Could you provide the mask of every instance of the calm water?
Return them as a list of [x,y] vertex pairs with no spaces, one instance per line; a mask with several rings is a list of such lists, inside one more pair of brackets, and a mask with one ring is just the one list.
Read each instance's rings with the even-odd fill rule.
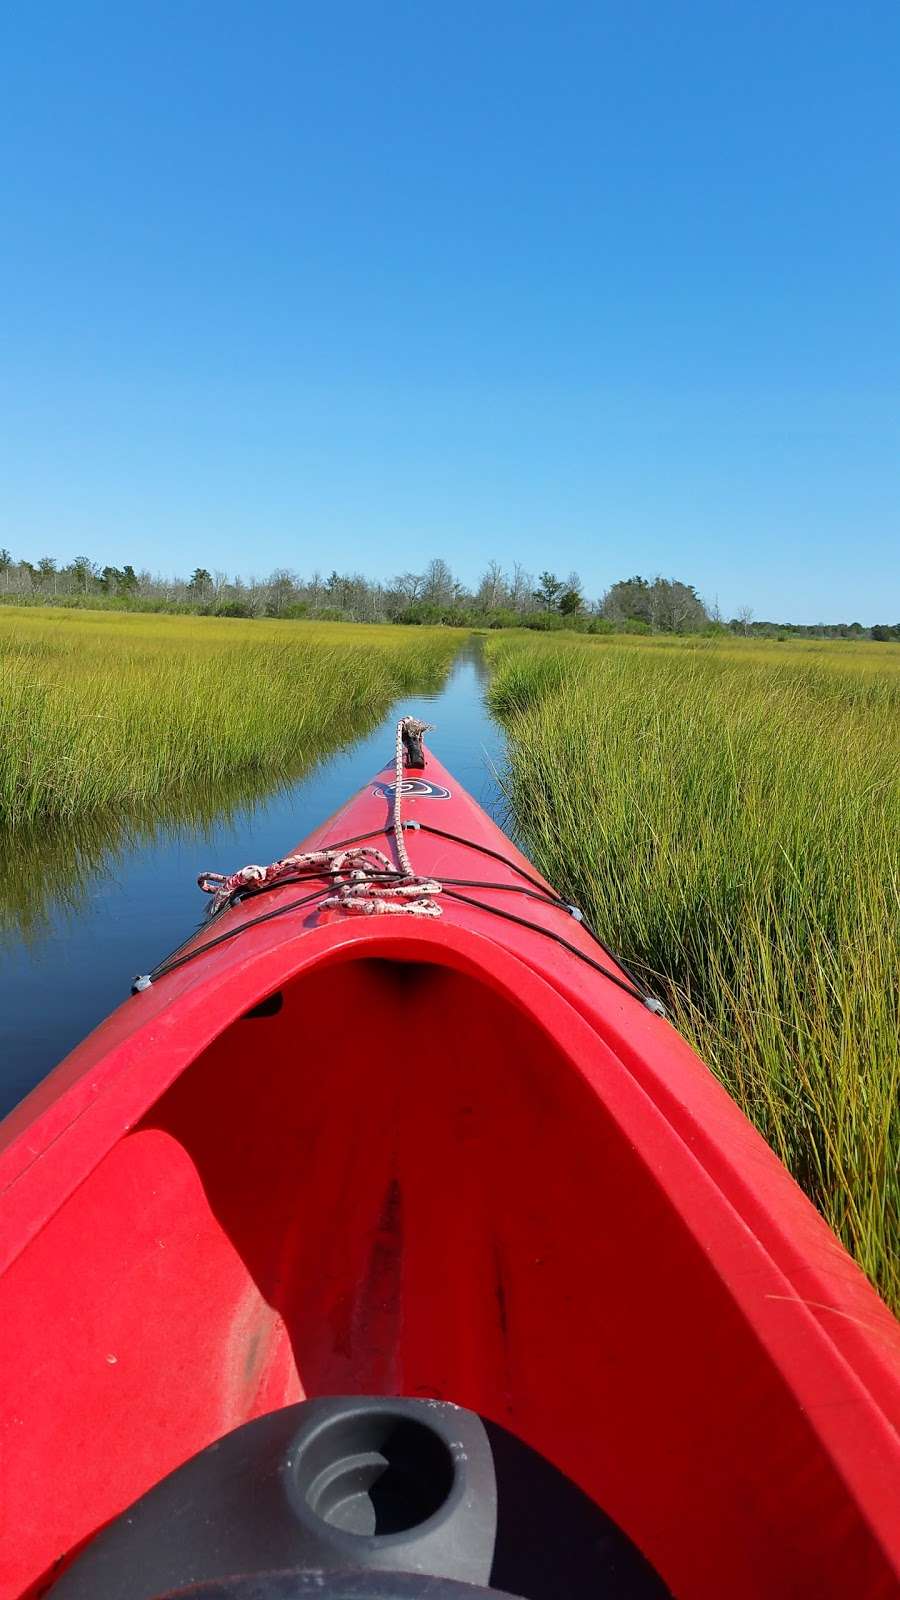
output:
[[0,1116],[14,1105],[91,1029],[128,994],[133,974],[146,971],[202,921],[207,902],[195,885],[199,870],[233,870],[249,861],[266,863],[284,854],[392,757],[397,716],[416,712],[436,724],[430,741],[436,753],[489,812],[499,813],[500,797],[493,771],[502,761],[502,736],[483,705],[485,670],[477,643],[463,651],[442,691],[405,696],[374,731],[333,756],[301,780],[248,807],[228,811],[201,825],[156,826],[155,833],[109,847],[95,839],[56,841],[25,874],[10,862],[12,878],[0,951]]

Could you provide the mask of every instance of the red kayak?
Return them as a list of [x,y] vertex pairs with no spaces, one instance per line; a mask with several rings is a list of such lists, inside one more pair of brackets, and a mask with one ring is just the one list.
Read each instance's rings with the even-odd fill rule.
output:
[[[1,1595],[146,1594],[176,1589],[168,1569],[116,1590],[83,1563],[128,1541],[177,1490],[300,1418],[320,1441],[325,1397],[393,1397],[463,1406],[514,1454],[497,1459],[497,1549],[509,1543],[518,1460],[541,1464],[514,1539],[557,1550],[565,1505],[601,1517],[618,1552],[585,1579],[587,1595],[894,1597],[900,1592],[900,1342],[897,1323],[768,1147],[650,998],[423,745],[411,724],[399,797],[392,763],[282,863],[202,883],[215,894],[215,915],[8,1117],[0,1134],[0,1324],[3,1330]],[[372,1588],[351,1542],[339,1591],[320,1578],[317,1594],[456,1594],[449,1567],[444,1588],[410,1587],[444,1558],[418,1554],[392,1589]],[[250,1595],[245,1568],[181,1562],[197,1593]],[[289,1560],[269,1533],[267,1596],[307,1593],[312,1568]],[[320,1461],[303,1515],[351,1516]],[[451,1440],[446,1471],[419,1519],[430,1530],[467,1451]],[[384,1457],[379,1424],[352,1455],[357,1486]],[[518,1563],[517,1594],[553,1592],[537,1556]],[[462,1577],[514,1588],[497,1560]],[[397,1402],[391,1438],[425,1440]],[[381,1524],[339,1535],[377,1549]]]

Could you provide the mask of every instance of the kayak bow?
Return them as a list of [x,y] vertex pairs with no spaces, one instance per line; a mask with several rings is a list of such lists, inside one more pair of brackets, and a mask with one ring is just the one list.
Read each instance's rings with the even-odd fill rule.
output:
[[[719,1084],[644,993],[429,751],[413,739],[399,797],[390,765],[270,874],[207,882],[219,897],[217,914],[12,1112],[0,1134],[0,1317],[7,1341],[0,1421],[5,1459],[0,1595],[41,1594],[93,1535],[188,1458],[237,1427],[306,1398],[341,1395],[429,1397],[461,1404],[515,1437],[602,1509],[678,1596],[895,1596],[900,1582],[900,1347],[897,1324],[815,1210]],[[441,915],[395,914],[402,899],[435,904]],[[412,877],[425,894],[397,895]]]

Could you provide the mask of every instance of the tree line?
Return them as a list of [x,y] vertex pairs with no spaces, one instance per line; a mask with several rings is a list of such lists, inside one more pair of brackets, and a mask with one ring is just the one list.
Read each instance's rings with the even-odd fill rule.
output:
[[305,578],[284,567],[265,577],[244,579],[198,565],[187,578],[155,575],[131,564],[101,566],[84,555],[62,564],[49,555],[36,560],[14,559],[8,550],[0,548],[0,602],[89,606],[126,610],[187,612],[226,617],[303,619],[504,627],[521,626],[544,630],[568,628],[597,633],[733,633],[748,635],[900,640],[900,623],[866,627],[856,622],[812,626],[759,621],[746,606],[728,620],[702,600],[694,586],[674,578],[636,576],[615,582],[597,598],[587,598],[579,575],[573,571],[562,577],[547,569],[535,576],[516,563],[508,571],[497,561],[489,561],[476,588],[465,587],[442,558],[431,559],[421,573],[405,572],[383,583],[356,572],[324,574],[317,570]]

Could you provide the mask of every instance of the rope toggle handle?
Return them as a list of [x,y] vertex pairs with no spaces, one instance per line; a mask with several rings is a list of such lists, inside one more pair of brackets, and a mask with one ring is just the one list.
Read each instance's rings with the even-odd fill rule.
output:
[[433,725],[412,716],[407,716],[401,719],[400,734],[404,749],[405,763],[409,768],[422,769],[425,765],[425,754],[422,742],[423,733],[432,729]]

